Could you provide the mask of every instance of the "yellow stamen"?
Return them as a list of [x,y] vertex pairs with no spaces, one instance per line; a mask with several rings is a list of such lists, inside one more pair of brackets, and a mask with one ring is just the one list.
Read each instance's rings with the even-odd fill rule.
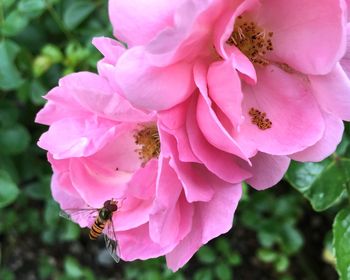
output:
[[249,114],[251,117],[251,122],[256,125],[257,125],[259,129],[263,130],[270,129],[272,126],[272,122],[267,118],[266,117],[266,113],[264,112],[262,112],[254,108],[252,108],[249,110]]
[[158,157],[160,153],[160,140],[157,127],[154,123],[149,125],[144,125],[142,129],[136,132],[134,136],[136,144],[141,146],[140,148],[136,150],[139,154],[139,158],[143,161],[142,166],[144,166],[147,162],[153,158],[158,158]]
[[273,50],[273,45],[271,39],[273,36],[273,32],[266,32],[266,30],[258,26],[253,22],[248,22],[244,20],[242,16],[239,16],[236,21],[233,32],[230,37],[226,42],[227,44],[236,46],[249,58],[251,62],[263,66],[269,65],[269,61],[264,57],[267,52]]

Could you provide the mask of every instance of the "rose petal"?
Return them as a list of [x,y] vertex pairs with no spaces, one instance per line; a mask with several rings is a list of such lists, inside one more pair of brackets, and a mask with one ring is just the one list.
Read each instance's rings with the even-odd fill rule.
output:
[[156,197],[150,218],[150,235],[153,241],[163,246],[170,244],[176,244],[178,241],[178,237],[180,230],[179,226],[182,218],[180,215],[180,211],[178,203],[177,203],[182,191],[182,185],[173,169],[169,165],[169,160],[161,158],[160,161],[160,168],[157,186]]
[[328,74],[323,76],[309,76],[310,81],[313,89],[314,94],[322,108],[327,112],[332,114],[344,120],[350,121],[350,82],[349,78],[338,63],[335,68]]
[[173,25],[174,18],[173,20],[174,11],[178,5],[180,5],[181,1],[166,2],[155,0],[135,0],[131,1],[119,0],[109,0],[109,16],[113,26],[113,33],[116,38],[127,43],[129,47],[148,43],[153,37],[166,27]]
[[106,63],[114,65],[116,64],[120,56],[125,52],[126,48],[118,41],[105,37],[96,37],[92,39],[92,44],[101,52],[104,57],[104,63]]
[[164,110],[172,107],[182,102],[189,97],[195,87],[192,80],[192,68],[191,64],[184,62],[174,64],[161,68],[153,66],[148,60],[142,47],[136,47],[127,51],[119,60],[116,66],[114,74],[123,92],[123,94],[135,107],[150,110]]
[[188,111],[187,118],[187,131],[192,149],[197,158],[212,172],[219,177],[224,180],[233,183],[237,183],[251,176],[251,174],[237,164],[236,161],[238,158],[231,154],[222,151],[209,144],[205,138],[200,130],[196,121],[196,117],[194,113],[195,109],[195,102],[192,102],[192,104]]
[[227,117],[231,123],[234,129],[238,129],[240,124],[242,121],[242,111],[241,104],[243,99],[243,95],[241,89],[241,83],[239,77],[237,73],[232,67],[232,61],[223,61],[211,64],[208,70],[208,81],[209,95],[211,99],[215,102],[218,107]]
[[171,250],[171,247],[163,247],[158,244],[154,243],[150,238],[149,231],[149,226],[147,222],[146,224],[130,230],[117,232],[118,243],[120,248],[121,258],[126,261],[132,261],[137,259],[141,259],[141,260],[158,257],[165,254]]
[[[184,265],[194,254],[201,246],[217,236],[226,232],[232,227],[232,222],[234,213],[241,195],[241,185],[230,185],[221,181],[221,184],[216,182],[215,194],[210,202],[204,203],[202,202],[196,203],[193,219],[192,231],[184,238],[176,248],[166,255],[167,264],[169,268],[175,271]],[[226,206],[230,204],[230,208]]]
[[[275,155],[288,155],[302,150],[314,144],[322,137],[325,128],[323,116],[307,82],[296,74],[287,73],[274,66],[268,66],[258,70],[258,82],[256,86],[245,86],[243,89],[244,94],[243,109],[245,120],[241,127],[241,132],[235,136],[239,144],[245,149],[251,145],[256,147],[259,151]],[[267,113],[265,119],[269,119],[272,123],[271,128],[263,130],[252,122],[252,117],[248,112],[253,108],[263,113]]]
[[251,158],[252,166],[250,171],[253,175],[252,177],[246,180],[246,182],[256,189],[261,190],[271,187],[278,183],[283,177],[288,168],[291,159],[286,156],[276,156],[263,153],[259,152],[257,155]]
[[194,73],[195,71],[195,81],[201,93],[198,98],[197,109],[197,120],[199,127],[209,143],[221,150],[238,156],[243,159],[248,160],[248,158],[244,151],[240,148],[238,144],[231,136],[226,130],[220,122],[215,113],[211,107],[212,105],[211,101],[208,96],[207,88],[206,73],[206,68],[203,64],[199,63],[195,65]]
[[94,119],[69,118],[65,118],[61,120],[54,122],[50,127],[48,131],[41,136],[38,142],[38,146],[50,152],[55,159],[60,159],[74,157],[88,156],[94,153],[108,143],[116,134],[116,127],[111,126],[111,122],[105,122],[98,118]]
[[335,64],[344,55],[346,39],[346,7],[344,1],[340,0],[262,0],[257,19],[258,24],[263,27],[269,32],[274,32],[272,39],[274,49],[270,57],[273,60],[286,63],[291,67],[305,74],[325,74],[331,71]]
[[344,125],[341,119],[326,113],[324,115],[326,127],[324,135],[316,144],[300,152],[290,155],[290,157],[294,160],[305,162],[310,161],[316,162],[324,159],[329,156],[336,150],[337,146],[341,141],[344,129]]

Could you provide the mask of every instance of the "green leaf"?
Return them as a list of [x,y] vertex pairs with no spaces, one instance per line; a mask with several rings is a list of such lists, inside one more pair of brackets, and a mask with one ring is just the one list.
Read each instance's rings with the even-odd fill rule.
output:
[[11,127],[0,129],[0,141],[1,153],[7,155],[13,155],[21,153],[25,150],[26,150],[30,142],[30,135],[26,128],[19,124],[17,124]]
[[262,229],[258,231],[258,239],[260,243],[263,247],[267,247],[269,248],[273,246],[276,242],[278,238],[278,234],[277,236],[276,232],[273,232],[263,229]]
[[281,273],[286,271],[288,269],[289,265],[289,260],[287,256],[281,255],[280,255],[275,262],[275,267],[276,271]]
[[198,251],[197,256],[198,258],[201,263],[205,263],[207,264],[215,262],[216,258],[216,256],[213,250],[208,246],[204,246]]
[[25,187],[24,192],[27,196],[33,199],[41,200],[45,200],[49,198],[50,196],[50,183],[51,177],[49,176],[45,176],[39,181],[34,182],[30,184]]
[[227,261],[228,263],[233,266],[238,266],[242,263],[242,259],[238,252],[234,252],[234,251],[228,256]]
[[81,228],[77,225],[71,222],[67,221],[65,224],[63,233],[60,236],[60,240],[68,241],[77,240],[79,237],[81,232]]
[[6,268],[0,268],[0,279],[5,280],[15,280],[15,276],[13,272],[10,269]]
[[19,11],[17,10],[13,10],[5,19],[2,28],[2,33],[6,36],[14,36],[21,32],[28,24],[29,19],[25,16]]
[[75,279],[77,279],[83,276],[83,271],[80,265],[76,259],[72,257],[66,257],[65,261],[64,262],[64,269],[67,275]]
[[224,263],[221,263],[217,265],[215,269],[215,273],[217,277],[217,279],[224,280],[231,280],[232,278],[232,273],[231,269],[228,265]]
[[260,248],[257,252],[257,256],[262,262],[269,263],[274,262],[278,257],[278,253],[274,252],[273,250],[265,249]]
[[95,8],[95,4],[88,2],[85,0],[74,0],[76,1],[72,1],[68,2],[70,3],[63,16],[63,21],[65,25],[69,30],[73,30],[75,28],[87,18],[92,12]]
[[0,7],[2,3],[3,6],[5,10],[6,9],[10,7],[15,1],[16,0],[2,0],[2,2],[0,2],[1,4],[0,3]]
[[54,201],[52,200],[48,200],[46,204],[46,206],[44,214],[45,223],[50,226],[53,226],[57,224],[60,218],[59,215],[59,208],[58,204]]
[[194,273],[194,278],[192,279],[197,280],[210,280],[214,279],[212,270],[211,270],[208,268],[202,268],[198,270],[197,270],[195,274]]
[[333,228],[333,237],[334,235],[333,243],[333,247],[335,252],[336,260],[336,266],[341,280],[350,280],[350,209],[348,208],[340,211],[337,215],[334,221]]
[[306,163],[300,164],[293,161],[287,173],[286,178],[290,184],[303,194],[306,198],[310,200],[312,207],[317,211],[323,211],[334,205],[343,194],[345,184],[349,179],[349,175],[347,170],[350,170],[350,160],[348,159],[338,157],[334,157],[333,159],[328,158],[328,159],[318,163]]
[[17,107],[11,102],[9,102],[5,100],[2,100],[0,104],[0,126],[12,126],[17,120],[19,116],[19,111]]
[[0,89],[7,90],[15,89],[19,87],[23,81],[18,70],[14,64],[14,60],[20,49],[18,45],[13,42],[9,40],[5,40],[0,42],[0,62],[1,60],[0,67]]
[[286,254],[291,255],[289,254],[294,254],[300,250],[303,244],[303,238],[299,231],[289,224],[284,224],[282,227],[280,237],[281,235],[282,244],[281,244],[283,249]]
[[0,168],[0,170],[4,170],[5,171],[9,174],[11,178],[17,185],[20,180],[20,176],[19,173],[15,164],[15,159],[10,156],[1,155]]
[[44,74],[50,68],[52,64],[52,60],[48,57],[43,55],[39,55],[41,56],[36,57],[33,63],[32,67],[33,75],[37,78]]
[[56,45],[48,44],[47,45],[46,44],[42,50],[42,54],[50,58],[53,63],[58,63],[62,61],[63,57],[63,55],[61,51]]
[[40,15],[44,10],[46,6],[45,5],[45,1],[43,0],[21,0],[18,5],[18,11],[19,11],[24,15],[30,18],[34,18]]
[[229,243],[228,239],[222,238],[218,238],[215,242],[215,247],[217,250],[218,251],[225,256],[229,256],[231,254],[232,250],[230,247],[230,243]]
[[19,190],[17,186],[12,180],[9,174],[5,171],[4,170],[0,170],[0,208],[2,208],[14,202],[17,197],[19,193]]
[[30,85],[30,98],[33,104],[38,105],[42,105],[46,103],[46,101],[43,97],[47,92],[46,88],[44,86],[40,81],[36,79],[37,80],[33,80]]

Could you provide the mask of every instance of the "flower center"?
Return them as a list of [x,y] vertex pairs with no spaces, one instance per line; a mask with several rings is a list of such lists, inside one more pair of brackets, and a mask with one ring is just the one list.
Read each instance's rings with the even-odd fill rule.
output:
[[252,108],[249,110],[249,114],[251,117],[251,122],[256,125],[257,125],[259,129],[264,130],[268,129],[272,127],[272,122],[267,118],[266,117],[266,113],[264,112],[262,112],[254,108]]
[[153,158],[158,158],[158,157],[160,153],[160,140],[158,130],[156,125],[155,124],[151,124],[149,125],[145,125],[142,129],[138,131],[134,134],[135,142],[136,144],[141,146],[140,148],[136,150],[139,154],[139,158],[143,161],[142,166],[144,166],[147,162]]
[[270,64],[268,60],[264,58],[265,54],[269,51],[273,51],[273,47],[271,39],[273,36],[273,32],[266,32],[266,30],[258,26],[253,22],[249,22],[244,20],[242,16],[238,16],[234,26],[234,29],[230,37],[226,42],[226,43],[230,45],[234,45],[242,51],[249,59],[253,63],[263,66]]

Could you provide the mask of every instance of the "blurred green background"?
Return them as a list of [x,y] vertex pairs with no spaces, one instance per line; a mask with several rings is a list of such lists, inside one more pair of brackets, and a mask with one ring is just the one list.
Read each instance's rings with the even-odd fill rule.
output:
[[346,223],[350,216],[349,204],[350,152],[348,136],[346,134],[336,154],[321,163],[299,164],[293,163],[285,179],[278,186],[263,192],[257,192],[246,186],[244,196],[238,208],[233,228],[230,232],[204,246],[183,269],[174,274],[166,268],[164,259],[115,264],[105,251],[103,240],[92,242],[88,239],[88,232],[58,216],[59,206],[52,200],[49,189],[51,172],[45,153],[36,146],[37,139],[47,128],[33,123],[35,114],[45,104],[41,96],[57,84],[59,78],[68,73],[83,70],[96,71],[96,61],[102,57],[90,43],[93,36],[113,36],[108,20],[107,1],[79,0],[0,0],[0,205],[0,280],[25,279],[52,279],[56,280],[93,279],[193,279],[198,280],[223,279],[289,279],[338,279],[336,267],[342,279],[350,279],[350,224]]

